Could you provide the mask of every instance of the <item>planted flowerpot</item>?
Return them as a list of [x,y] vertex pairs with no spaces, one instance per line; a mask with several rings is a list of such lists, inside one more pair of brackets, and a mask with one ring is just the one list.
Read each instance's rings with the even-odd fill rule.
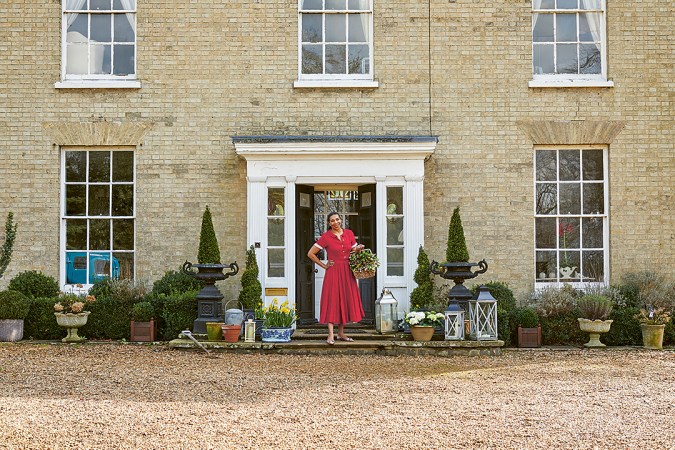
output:
[[536,348],[541,347],[542,343],[542,335],[541,324],[536,327],[523,327],[519,325],[518,328],[518,333],[517,337],[518,341],[518,347],[523,348]]
[[83,312],[74,314],[72,313],[54,313],[58,325],[67,329],[67,336],[62,339],[62,342],[71,343],[83,342],[87,339],[78,335],[78,329],[86,324],[90,311],[85,311]]
[[130,323],[130,338],[132,342],[154,342],[155,338],[155,323],[153,318],[148,321],[138,321],[132,320]]
[[227,342],[234,343],[238,342],[241,330],[241,325],[229,325],[221,324],[221,327],[224,339]]
[[648,324],[641,324],[641,327],[644,347],[648,349],[662,349],[663,340],[664,334],[665,324],[656,324],[652,325]]
[[435,330],[433,326],[411,326],[410,329],[412,335],[415,341],[429,341],[431,340]]
[[23,338],[24,324],[24,319],[7,319],[3,320],[0,320],[0,342],[15,342],[20,340]]
[[289,327],[290,328],[261,328],[261,338],[262,342],[281,343],[286,342],[290,342],[294,329]]
[[222,329],[223,323],[221,322],[207,322],[206,325],[207,336],[209,341],[218,341],[223,340],[223,327]]
[[610,329],[611,324],[614,320],[591,320],[583,318],[578,318],[580,329],[585,332],[589,333],[589,341],[584,345],[589,348],[596,347],[605,347],[606,345],[600,342],[599,338],[601,333],[607,333]]

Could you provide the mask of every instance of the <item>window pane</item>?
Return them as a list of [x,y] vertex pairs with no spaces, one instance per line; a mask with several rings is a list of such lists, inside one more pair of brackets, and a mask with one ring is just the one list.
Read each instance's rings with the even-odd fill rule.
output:
[[585,0],[581,2],[580,1],[579,9],[583,9],[587,10],[594,9],[601,9],[601,0]]
[[556,234],[556,224],[557,222],[555,218],[543,218],[539,217],[535,219],[536,245],[535,243],[536,248],[556,248],[557,243]]
[[322,4],[322,0],[303,0],[302,2],[301,9],[310,10],[322,10],[323,6]]
[[326,53],[326,74],[342,74],[346,73],[346,45],[331,45],[325,45]]
[[543,150],[536,152],[536,181],[557,181],[556,158],[556,151],[547,151]]
[[325,0],[326,6],[325,10],[342,10],[346,9],[346,0]]
[[581,74],[597,74],[601,73],[601,54],[599,48],[594,44],[585,44],[579,46],[579,69]]
[[105,152],[97,151],[91,151],[89,154],[89,182],[106,182],[110,181],[110,152],[106,151]]
[[89,208],[88,215],[93,216],[106,216],[110,215],[110,185],[89,185],[89,191],[88,204]]
[[582,218],[583,228],[583,248],[603,248],[603,218]]
[[558,267],[569,266],[575,267],[580,270],[580,252],[577,250],[560,250],[559,255],[560,266]]
[[87,264],[86,253],[82,252],[66,252],[66,284],[83,284],[87,283]]
[[117,151],[112,153],[113,162],[112,179],[113,182],[133,182],[133,163],[134,159],[133,152],[129,151]]
[[394,217],[396,218],[388,217],[387,220],[387,245],[399,245],[403,244],[404,240],[403,231],[403,217]]
[[90,220],[89,241],[89,250],[110,250],[110,219],[94,219]]
[[86,152],[67,151],[66,154],[66,182],[82,182],[86,181]]
[[558,9],[577,9],[578,3],[577,5],[577,0],[557,0],[557,5]]
[[268,219],[268,246],[284,246],[284,219]]
[[268,249],[268,277],[285,277],[284,262],[284,249]]
[[113,75],[123,76],[133,74],[135,73],[134,64],[134,46],[130,45],[114,45]]
[[580,195],[580,188],[579,184],[574,183],[572,184],[560,184],[560,214],[564,215],[569,214],[578,214],[581,212]]
[[88,42],[88,14],[65,14],[68,21],[66,40],[67,43],[84,43]]
[[553,14],[540,14],[534,14],[533,42],[553,42]]
[[583,259],[583,276],[590,279],[583,281],[593,281],[600,282],[604,281],[604,258],[603,251],[582,251]]
[[90,65],[89,69],[92,74],[111,74],[111,45],[92,45],[90,48]]
[[285,206],[284,199],[284,188],[269,188],[268,191],[268,216],[285,216],[284,207]]
[[323,45],[302,45],[302,74],[323,74]]
[[112,14],[91,14],[90,21],[91,19],[91,40],[96,42],[107,43],[112,41],[111,27],[112,23]]
[[130,19],[126,14],[116,14],[113,16],[114,20],[114,42],[135,42],[135,35],[134,31],[130,22],[133,18]]
[[349,59],[348,63],[349,73],[368,74],[370,73],[370,66],[369,49],[368,45],[348,45]]
[[66,212],[66,216],[84,216],[86,212],[86,187],[83,185],[66,185],[66,203],[65,208]]
[[134,220],[132,219],[113,220],[113,250],[134,250]]
[[95,10],[110,10],[111,8],[111,0],[90,0],[90,9]]
[[136,6],[136,0],[125,0],[127,1],[119,0],[113,0],[113,9],[116,10],[135,10]]
[[369,0],[348,0],[348,8],[351,10],[368,10],[370,9]]
[[557,52],[557,73],[578,73],[577,48],[577,44],[562,44],[556,46]]
[[541,281],[557,281],[557,270],[556,251],[536,251],[536,265],[535,269],[537,278]]
[[[594,13],[582,13],[578,15],[579,19],[579,41],[584,42],[594,42],[595,40],[592,33],[590,29],[589,20],[593,20]],[[599,30],[596,32],[599,33]]]
[[88,48],[87,44],[67,44],[66,72],[69,74],[73,74],[80,75],[88,73]]
[[322,42],[323,38],[322,19],[323,15],[319,14],[302,14],[302,42]]
[[118,252],[113,254],[113,258],[112,271],[111,276],[116,279],[129,280],[134,280],[134,254],[129,252]]
[[90,272],[89,281],[91,284],[111,276],[111,266],[110,262],[111,256],[109,252],[101,253],[103,252],[97,252],[95,253],[90,253],[89,260]]
[[603,154],[602,150],[585,150],[583,153],[583,180],[601,180],[604,178],[603,161]]
[[349,42],[368,42],[369,34],[369,14],[349,14]]
[[575,181],[580,180],[580,154],[579,150],[561,150],[559,153],[559,160],[560,168],[559,179],[562,181]]
[[403,276],[403,248],[387,248],[387,276]]
[[551,215],[556,214],[557,197],[556,184],[552,183],[537,183],[536,188],[536,214],[542,214]]
[[70,219],[66,221],[66,250],[87,250],[87,220],[83,219]]
[[584,199],[583,212],[585,214],[604,214],[604,188],[602,183],[584,183],[583,188]]
[[112,216],[133,216],[133,185],[112,185]]
[[387,187],[387,214],[403,214],[403,187]]
[[332,14],[330,15],[326,15],[325,22],[326,29],[325,42],[346,42],[346,15],[340,14]]
[[561,218],[558,230],[559,247],[563,249],[576,248],[580,248],[580,237],[579,218]]
[[85,10],[87,9],[87,5],[86,1],[84,2],[80,2],[80,0],[67,0],[66,5],[66,9],[71,10]]
[[533,48],[533,69],[535,74],[551,74],[555,73],[554,58],[554,45],[535,45]]

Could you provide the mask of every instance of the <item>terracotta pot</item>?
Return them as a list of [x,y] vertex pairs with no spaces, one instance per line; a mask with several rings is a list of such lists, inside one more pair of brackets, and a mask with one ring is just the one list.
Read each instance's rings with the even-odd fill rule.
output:
[[433,335],[434,331],[434,327],[430,326],[411,326],[410,329],[413,337],[415,341],[430,341]]
[[221,327],[223,332],[224,340],[227,342],[234,343],[238,342],[241,330],[241,325],[226,325],[222,324]]
[[643,339],[643,344],[645,348],[652,349],[662,349],[663,340],[664,334],[665,324],[657,325],[641,324],[641,327]]
[[581,330],[589,333],[589,342],[583,345],[587,347],[605,347],[605,344],[601,343],[599,339],[601,333],[605,333],[609,331],[611,324],[614,320],[591,320],[583,318],[578,318],[579,325]]

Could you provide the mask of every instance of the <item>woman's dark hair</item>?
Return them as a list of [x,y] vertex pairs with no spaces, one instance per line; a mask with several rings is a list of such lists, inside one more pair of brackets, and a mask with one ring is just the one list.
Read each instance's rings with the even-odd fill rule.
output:
[[327,216],[327,230],[330,230],[331,228],[330,223],[329,225],[330,219],[333,215],[337,215],[342,219],[340,214],[338,212],[334,211],[332,212],[330,212]]

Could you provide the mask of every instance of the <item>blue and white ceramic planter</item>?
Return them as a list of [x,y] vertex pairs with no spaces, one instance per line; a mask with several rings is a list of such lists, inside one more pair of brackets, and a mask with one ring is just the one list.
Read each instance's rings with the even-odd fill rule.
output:
[[293,328],[261,328],[261,336],[262,342],[274,342],[272,343],[291,342],[291,336],[293,332]]

